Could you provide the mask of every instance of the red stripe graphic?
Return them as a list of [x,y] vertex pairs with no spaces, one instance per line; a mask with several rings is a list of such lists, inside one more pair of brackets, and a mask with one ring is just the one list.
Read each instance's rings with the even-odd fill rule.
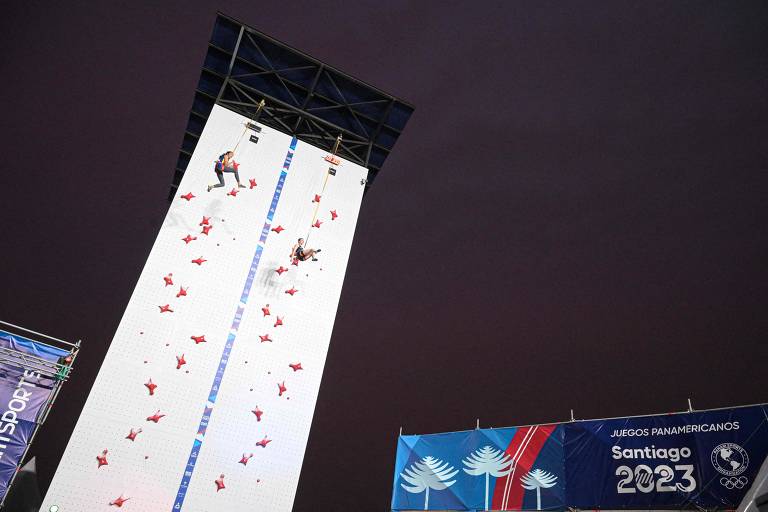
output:
[[557,425],[537,425],[535,426],[519,428],[505,451],[514,461],[515,466],[507,477],[497,478],[492,501],[492,509],[497,510],[522,510],[524,491],[520,482],[521,477],[531,470],[543,446],[555,429]]

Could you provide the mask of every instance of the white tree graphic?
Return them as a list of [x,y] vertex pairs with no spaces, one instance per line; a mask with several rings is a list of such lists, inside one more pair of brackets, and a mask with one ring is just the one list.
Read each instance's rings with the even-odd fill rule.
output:
[[485,511],[489,510],[489,477],[493,476],[497,478],[508,475],[512,468],[514,463],[507,454],[490,446],[486,446],[471,454],[462,462],[470,469],[462,468],[465,473],[475,476],[485,475]]
[[449,480],[459,472],[447,463],[442,461],[431,456],[425,456],[421,461],[413,463],[410,468],[406,468],[400,475],[404,480],[411,484],[411,486],[401,485],[407,492],[414,493],[420,493],[426,490],[424,510],[428,510],[429,502],[429,493],[430,489],[437,490],[443,490],[454,484],[457,480]]
[[535,489],[537,494],[537,510],[541,510],[541,502],[540,489],[553,487],[556,483],[557,477],[551,473],[538,469],[534,469],[522,477],[521,480],[522,487],[528,490],[532,490]]

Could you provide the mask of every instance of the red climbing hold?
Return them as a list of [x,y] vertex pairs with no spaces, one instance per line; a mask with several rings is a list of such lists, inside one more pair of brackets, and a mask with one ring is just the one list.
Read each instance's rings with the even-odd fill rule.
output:
[[172,274],[173,273],[169,273],[167,276],[163,277],[165,284],[166,287],[170,285],[173,285]]
[[282,273],[286,272],[290,269],[285,268],[281,265],[278,269],[274,270],[280,275],[282,275]]
[[102,467],[104,465],[108,465],[107,459],[106,456],[108,452],[107,448],[103,450],[102,454],[96,456],[98,463],[98,468]]
[[261,411],[257,405],[253,411],[250,411],[256,416],[257,420],[257,422],[260,422],[261,420],[261,416],[263,415],[263,411]]
[[117,506],[118,508],[122,507],[123,504],[131,498],[124,498],[121,494],[119,497],[114,500],[110,501],[109,504],[111,506]]
[[217,492],[225,488],[224,480],[224,474],[221,474],[215,481],[216,486],[217,488]]
[[178,298],[182,296],[186,296],[187,294],[187,289],[189,288],[185,288],[180,286],[180,289],[176,296]]
[[212,228],[214,226],[210,225],[206,225],[204,226],[203,227],[201,233],[207,236]]
[[203,343],[201,342],[206,342],[205,335],[201,335],[199,336],[191,336],[190,338],[195,341],[196,344]]
[[266,436],[260,441],[256,442],[256,445],[261,447],[266,448],[267,444],[271,442],[272,440],[269,439],[268,440]]
[[298,258],[294,258],[293,257],[291,265],[292,264],[294,266],[298,266],[299,261]]
[[148,389],[149,391],[149,395],[154,395],[154,391],[158,386],[152,382],[152,381],[151,377],[148,382],[144,384]]
[[321,196],[315,193],[314,198],[312,201],[314,203],[319,203],[321,199]]
[[279,396],[282,396],[285,391],[286,393],[287,389],[285,385],[285,381],[282,382],[277,384],[279,389]]
[[249,460],[249,459],[253,457],[253,453],[246,455],[245,452],[239,462],[240,463],[246,466]]
[[234,188],[226,194],[229,196],[236,197],[236,196],[239,191],[237,188]]
[[202,256],[196,259],[192,260],[191,261],[191,262],[198,265],[198,266],[202,265],[202,263],[207,261]]
[[269,305],[268,303],[265,307],[261,308],[262,312],[263,312],[263,316],[269,316],[270,314]]
[[337,219],[338,215],[336,211],[337,210],[330,210],[331,218],[332,221]]
[[265,342],[268,341],[270,342],[274,341],[269,337],[269,334],[264,334],[266,335],[259,335],[261,342]]
[[172,312],[174,311],[170,308],[169,304],[165,304],[167,305],[159,306],[158,306],[160,310],[160,313],[168,312]]
[[274,327],[277,327],[283,325],[282,317],[280,317],[278,316],[274,325]]
[[199,226],[208,225],[209,225],[210,217],[203,216],[202,219],[202,220],[199,224]]
[[256,180],[252,178],[249,179],[250,189],[251,189],[255,188],[257,185]]
[[182,356],[176,356],[177,362],[177,364],[176,369],[180,369],[186,362],[184,356],[184,354],[180,355]]
[[126,437],[126,439],[128,439],[131,441],[135,441],[136,438],[138,434],[142,432],[142,429],[140,428],[137,430],[133,430],[135,429],[131,428],[129,433]]
[[280,232],[284,230],[284,228],[280,225],[279,225],[276,227],[271,229],[271,231],[273,231],[279,234]]
[[158,423],[161,418],[165,416],[164,414],[160,414],[160,413],[159,409],[155,414],[146,418],[146,421],[151,421],[155,423]]
[[303,370],[301,363],[300,362],[298,363],[292,363],[288,366],[292,368],[294,372],[301,370]]
[[187,244],[190,243],[192,241],[197,239],[197,237],[194,237],[188,234],[188,235],[181,239]]
[[285,293],[290,295],[292,296],[300,290],[298,290],[292,287],[291,289],[285,291]]
[[188,201],[190,201],[192,198],[197,197],[191,192],[188,193],[180,196],[182,198]]
[[313,225],[312,223],[312,227],[319,228],[320,228],[321,224],[323,223],[318,219]]

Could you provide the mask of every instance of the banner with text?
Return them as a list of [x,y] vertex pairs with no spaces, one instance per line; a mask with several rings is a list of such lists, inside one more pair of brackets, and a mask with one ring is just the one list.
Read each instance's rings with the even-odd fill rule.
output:
[[391,510],[563,510],[567,508],[594,509],[638,509],[735,508],[746,493],[768,451],[768,405],[760,405],[712,411],[565,423],[514,428],[488,429],[429,435],[399,436]]
[[[0,438],[0,499],[4,496],[25,451],[35,427],[40,410],[46,404],[54,386],[54,381],[35,372],[5,361],[11,360],[15,357],[3,357],[4,361],[0,362]],[[0,348],[9,351],[26,354],[52,361],[57,361],[68,354],[68,352],[0,330]]]

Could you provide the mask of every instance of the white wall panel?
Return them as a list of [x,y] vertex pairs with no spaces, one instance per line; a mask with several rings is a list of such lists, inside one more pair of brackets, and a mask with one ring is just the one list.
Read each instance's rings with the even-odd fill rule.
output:
[[[320,194],[328,167],[324,151],[298,141],[293,152],[290,137],[264,126],[257,144],[250,143],[246,132],[236,154],[243,185],[255,178],[258,186],[241,190],[234,198],[226,194],[235,186],[233,174],[225,174],[226,187],[206,192],[206,185],[217,181],[212,171],[214,158],[237,144],[246,118],[215,106],[160,231],[47,494],[42,511],[56,504],[61,512],[114,510],[117,497],[129,498],[119,508],[134,511],[291,510],[360,205],[367,170],[344,160],[327,182],[317,213],[321,228],[309,228],[315,209],[314,194]],[[318,261],[292,265],[287,255],[298,237],[311,233],[308,246],[323,248]],[[205,434],[197,434],[214,379],[222,364],[228,338],[234,336]],[[240,301],[257,250],[261,254],[245,304]],[[196,438],[201,442],[193,469],[186,466]],[[293,154],[281,190],[277,186],[288,152]],[[199,226],[204,215],[214,226],[206,237]],[[271,223],[267,215],[276,192],[280,194]],[[157,424],[145,420],[158,410],[165,415]],[[133,442],[126,438],[131,428],[143,430]],[[98,466],[97,458],[106,448],[108,465]],[[215,480],[223,473],[226,487],[218,492]],[[239,307],[243,308],[239,327],[231,329]],[[151,396],[144,384],[151,378],[157,387]],[[183,354],[187,363],[177,370],[176,357]],[[162,278],[171,272],[174,286],[166,286]],[[288,391],[278,397],[278,384],[284,381]],[[207,342],[197,344],[189,337],[204,335]],[[252,412],[257,405],[263,412],[260,422]],[[254,453],[246,465],[239,463],[241,456]],[[294,371],[288,364],[300,362],[304,370]],[[272,441],[265,447],[254,444],[265,437]],[[181,487],[186,469],[191,471],[186,487]],[[208,260],[199,266],[190,261],[200,256]],[[279,276],[274,270],[281,265],[290,270]],[[176,297],[181,285],[187,288],[187,296]],[[173,312],[161,313],[159,306],[169,304]],[[260,309],[268,303],[271,315],[265,317]],[[188,234],[198,238],[187,244],[181,239]],[[261,342],[259,335],[269,334],[273,342]],[[260,241],[266,222],[269,229],[266,240]],[[190,191],[196,196],[188,201],[180,197]],[[283,317],[283,326],[274,327],[277,316]],[[291,287],[300,290],[292,296],[284,292]],[[336,210],[339,218],[331,220],[330,210]],[[270,230],[279,225],[285,229],[279,233]]]

